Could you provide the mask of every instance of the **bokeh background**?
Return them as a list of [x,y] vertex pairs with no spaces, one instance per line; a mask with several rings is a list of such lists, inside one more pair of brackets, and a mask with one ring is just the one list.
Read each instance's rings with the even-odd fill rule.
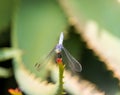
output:
[[[34,66],[36,62],[37,62],[45,58],[50,51],[54,48],[58,41],[60,33],[63,31],[65,36],[64,41],[64,46],[81,64],[83,68],[82,72],[75,76],[68,74],[63,75],[69,77],[64,87],[66,94],[64,95],[120,95],[120,33],[120,0],[90,0],[55,0],[1,0],[0,3],[0,95],[10,95],[7,89],[14,88],[20,88],[23,94],[24,95],[54,95],[53,93],[57,92],[56,80],[52,73],[57,71],[50,71],[47,67],[39,73]],[[49,81],[49,83],[43,83],[41,80]],[[44,88],[49,89],[49,92],[46,93]]]

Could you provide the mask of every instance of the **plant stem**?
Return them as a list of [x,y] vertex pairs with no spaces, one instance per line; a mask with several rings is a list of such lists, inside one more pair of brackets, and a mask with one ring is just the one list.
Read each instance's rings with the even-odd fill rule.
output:
[[55,95],[63,95],[63,83],[64,85],[63,79],[64,75],[63,77],[64,70],[64,66],[62,62],[60,62],[59,64],[58,62],[59,70],[59,86],[58,93]]

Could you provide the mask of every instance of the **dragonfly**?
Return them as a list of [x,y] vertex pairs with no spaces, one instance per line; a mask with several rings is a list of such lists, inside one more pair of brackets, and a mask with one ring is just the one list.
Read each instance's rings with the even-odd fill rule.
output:
[[[63,32],[61,32],[58,44],[56,45],[48,55],[46,58],[47,59],[51,58],[50,57],[50,56],[55,55],[55,61],[56,63],[60,63],[61,62],[65,64],[65,68],[66,67],[70,68],[73,72],[81,72],[82,71],[82,67],[80,63],[73,57],[63,45],[63,43],[64,37]],[[37,63],[36,62],[35,67],[37,67],[38,71],[40,68],[41,66],[42,68],[41,64]]]

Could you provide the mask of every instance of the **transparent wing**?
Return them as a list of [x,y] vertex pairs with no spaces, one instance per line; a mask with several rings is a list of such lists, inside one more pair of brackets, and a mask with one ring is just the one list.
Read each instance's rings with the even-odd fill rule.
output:
[[47,64],[48,63],[50,62],[48,62],[52,57],[53,59],[53,57],[55,54],[55,48],[53,48],[50,52],[45,58],[44,60],[36,63],[35,66],[35,67],[38,71],[45,67]]
[[[82,67],[80,63],[67,51],[63,46],[62,48],[62,52],[66,55],[64,56],[65,58],[64,57],[65,61],[66,62],[68,62],[64,64],[68,64],[68,65],[73,72],[81,72],[82,71]],[[64,60],[63,61],[64,63]]]

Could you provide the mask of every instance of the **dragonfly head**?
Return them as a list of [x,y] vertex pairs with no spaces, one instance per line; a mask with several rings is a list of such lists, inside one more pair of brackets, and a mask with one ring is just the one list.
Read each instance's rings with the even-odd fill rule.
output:
[[60,53],[62,49],[62,44],[57,44],[55,48],[55,52],[58,53]]

